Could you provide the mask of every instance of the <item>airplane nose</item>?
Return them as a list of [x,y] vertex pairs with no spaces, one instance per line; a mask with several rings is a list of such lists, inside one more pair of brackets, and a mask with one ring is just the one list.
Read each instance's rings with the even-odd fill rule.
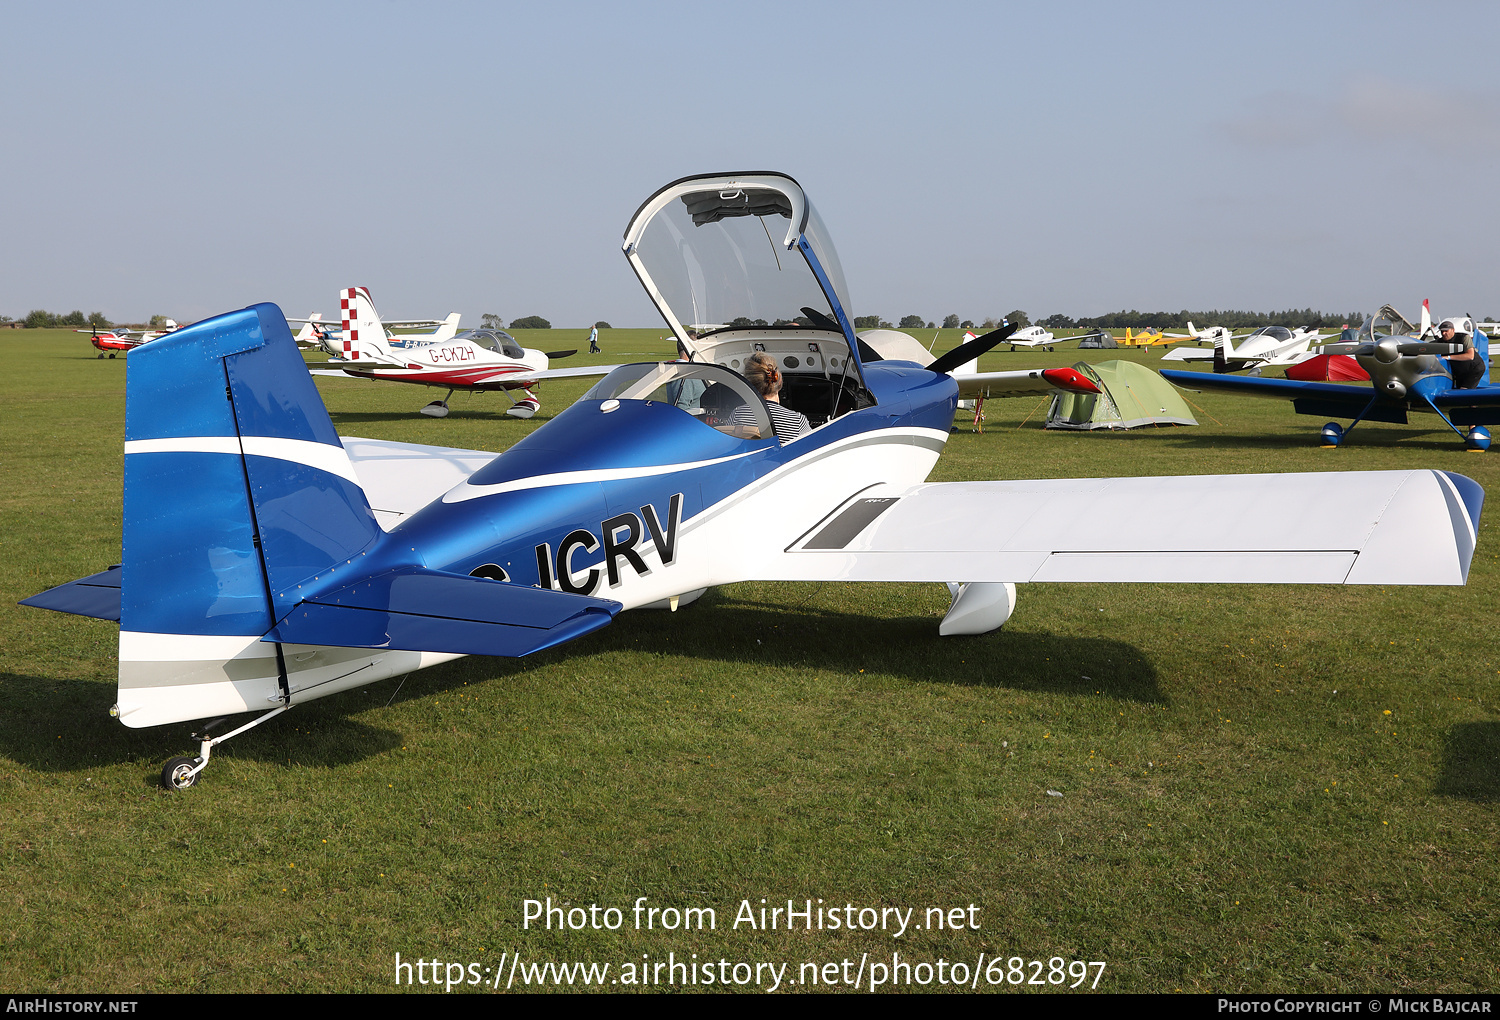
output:
[[1394,380],[1390,380],[1384,384],[1385,391],[1390,395],[1397,398],[1405,398],[1407,391],[1406,386],[1401,382]]
[[1393,337],[1387,337],[1378,344],[1374,352],[1375,358],[1383,364],[1392,364],[1398,360],[1400,356],[1398,341]]

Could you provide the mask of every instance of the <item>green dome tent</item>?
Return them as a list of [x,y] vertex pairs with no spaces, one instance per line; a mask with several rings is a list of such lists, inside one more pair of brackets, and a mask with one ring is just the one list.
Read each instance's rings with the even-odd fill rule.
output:
[[1151,425],[1197,425],[1186,404],[1175,388],[1154,371],[1133,361],[1118,360],[1091,365],[1082,361],[1072,366],[1100,388],[1100,394],[1061,393],[1054,395],[1045,424],[1047,428],[1082,430],[1097,429],[1128,429]]

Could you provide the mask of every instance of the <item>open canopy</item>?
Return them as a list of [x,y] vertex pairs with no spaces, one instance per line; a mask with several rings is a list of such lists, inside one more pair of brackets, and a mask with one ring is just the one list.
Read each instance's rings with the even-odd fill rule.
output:
[[682,179],[666,186],[642,204],[625,232],[624,251],[651,298],[684,347],[692,353],[698,350],[687,330],[699,333],[727,327],[768,328],[793,322],[842,333],[852,351],[856,348],[843,272],[826,230],[796,181],[776,172],[707,175]]

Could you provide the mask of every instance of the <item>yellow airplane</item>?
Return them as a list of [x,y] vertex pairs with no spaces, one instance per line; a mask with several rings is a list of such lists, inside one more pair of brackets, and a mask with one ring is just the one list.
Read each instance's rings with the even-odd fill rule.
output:
[[1116,338],[1117,344],[1122,347],[1147,347],[1155,345],[1169,345],[1188,338],[1166,335],[1160,330],[1152,330],[1148,329],[1135,334],[1127,327],[1123,338]]

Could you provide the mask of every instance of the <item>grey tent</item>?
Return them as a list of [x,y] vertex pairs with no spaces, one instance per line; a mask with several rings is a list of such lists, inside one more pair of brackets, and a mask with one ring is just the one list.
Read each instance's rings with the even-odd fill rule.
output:
[[1085,336],[1079,343],[1079,349],[1115,349],[1119,346],[1112,334],[1107,332]]
[[1072,366],[1101,389],[1099,394],[1060,393],[1053,397],[1046,422],[1046,428],[1082,430],[1099,429],[1128,429],[1151,425],[1197,425],[1185,402],[1175,389],[1154,371],[1135,362],[1119,360],[1091,365],[1083,361]]

